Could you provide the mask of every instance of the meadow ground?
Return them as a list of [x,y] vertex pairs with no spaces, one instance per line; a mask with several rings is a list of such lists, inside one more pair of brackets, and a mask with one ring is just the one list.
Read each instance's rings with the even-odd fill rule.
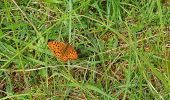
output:
[[[27,99],[44,100],[48,99],[55,100],[115,100],[119,99],[124,100],[148,100],[153,99],[157,100],[164,99],[166,100],[170,98],[170,0],[96,0],[65,0],[61,1],[53,0],[1,0],[0,3],[0,99],[16,99],[23,100]],[[47,45],[49,40],[60,41],[71,44],[76,50],[78,54],[78,60],[63,62],[57,58],[55,56],[50,50]],[[67,49],[64,50],[66,53]]]

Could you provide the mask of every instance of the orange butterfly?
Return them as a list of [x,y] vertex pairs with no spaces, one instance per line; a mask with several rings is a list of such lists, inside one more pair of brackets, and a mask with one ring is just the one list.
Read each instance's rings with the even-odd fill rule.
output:
[[52,50],[50,51],[54,51],[53,52],[57,58],[64,62],[68,61],[69,60],[76,60],[78,57],[76,50],[69,44],[64,43],[64,42],[51,41],[49,42],[48,43],[48,47]]

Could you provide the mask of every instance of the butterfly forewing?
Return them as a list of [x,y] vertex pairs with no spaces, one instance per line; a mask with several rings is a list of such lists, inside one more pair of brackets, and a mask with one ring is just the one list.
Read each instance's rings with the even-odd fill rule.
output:
[[65,48],[65,47],[64,43],[60,42],[62,43],[54,41],[53,41],[49,42],[48,41],[48,46],[51,50],[52,51],[53,51],[57,58],[62,59],[62,52],[63,50],[61,49]]

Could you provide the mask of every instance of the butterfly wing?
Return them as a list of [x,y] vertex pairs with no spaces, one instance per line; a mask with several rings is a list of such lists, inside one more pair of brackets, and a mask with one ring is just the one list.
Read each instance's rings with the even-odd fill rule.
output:
[[61,42],[51,41],[49,42],[48,43],[48,47],[52,50],[50,51],[54,51],[53,52],[56,56],[58,59],[62,60],[63,55],[62,57],[62,55],[66,45],[64,44],[66,43]]
[[67,49],[67,51],[65,55],[66,56],[68,60],[75,60],[79,57],[78,56],[76,51],[70,44]]

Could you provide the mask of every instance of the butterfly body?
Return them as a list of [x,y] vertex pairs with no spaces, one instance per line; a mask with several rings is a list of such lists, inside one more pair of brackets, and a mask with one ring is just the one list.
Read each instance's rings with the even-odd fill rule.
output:
[[50,51],[54,51],[53,52],[57,58],[64,62],[68,61],[69,60],[76,60],[78,57],[76,50],[69,44],[64,43],[64,42],[51,41],[49,42],[48,43],[48,47],[52,50]]

